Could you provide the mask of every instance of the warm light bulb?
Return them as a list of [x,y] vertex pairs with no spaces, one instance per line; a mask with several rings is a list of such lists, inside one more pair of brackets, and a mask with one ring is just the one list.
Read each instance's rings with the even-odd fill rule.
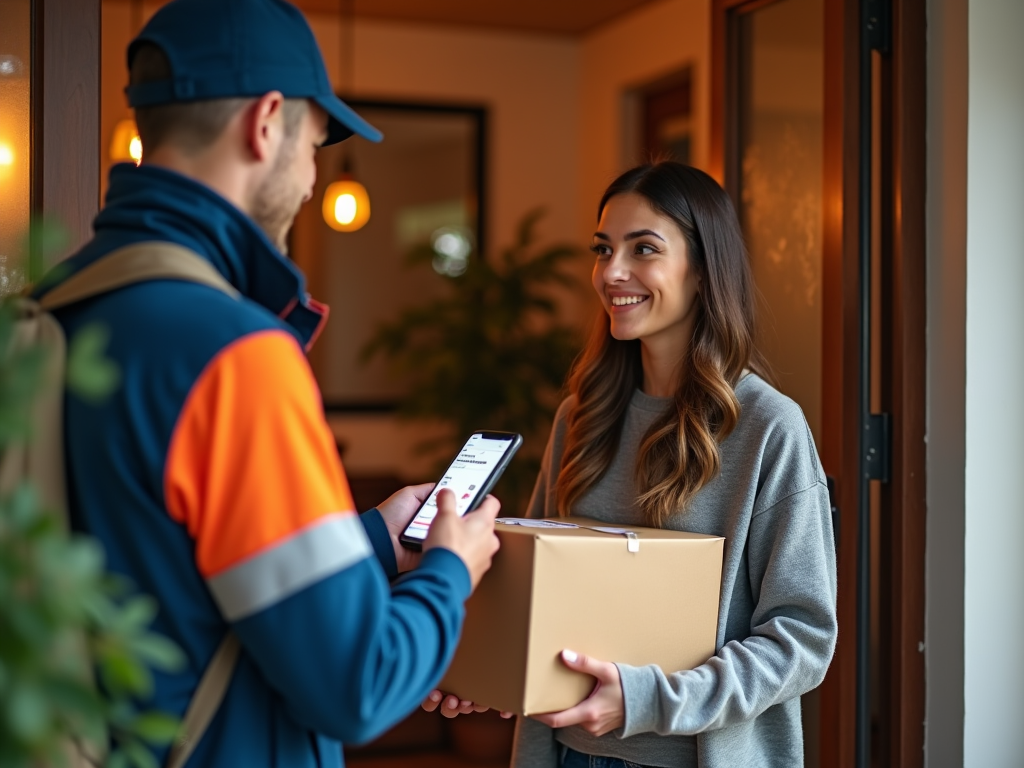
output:
[[14,162],[14,154],[11,148],[5,144],[0,144],[0,166],[11,166]]
[[333,229],[340,232],[351,232],[361,229],[370,218],[370,200],[366,189],[363,185],[347,176],[343,176],[340,180],[329,185],[324,195],[322,212],[325,222]]
[[142,154],[142,144],[141,139],[138,135],[134,135],[129,144],[129,150],[128,150],[130,158],[135,161],[136,165],[141,164]]
[[358,210],[356,198],[350,193],[346,193],[339,196],[335,204],[334,211],[335,220],[340,224],[345,225],[349,225],[355,220]]
[[110,159],[115,162],[132,161],[138,166],[141,162],[143,151],[142,144],[135,121],[131,119],[127,119],[119,121],[115,128],[109,149]]

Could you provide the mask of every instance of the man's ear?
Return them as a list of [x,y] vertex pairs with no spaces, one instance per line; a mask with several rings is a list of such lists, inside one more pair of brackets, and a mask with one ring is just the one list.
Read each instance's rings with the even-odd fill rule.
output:
[[271,91],[255,101],[247,111],[246,128],[246,139],[254,160],[261,162],[275,156],[284,132],[283,117],[284,96],[278,91]]

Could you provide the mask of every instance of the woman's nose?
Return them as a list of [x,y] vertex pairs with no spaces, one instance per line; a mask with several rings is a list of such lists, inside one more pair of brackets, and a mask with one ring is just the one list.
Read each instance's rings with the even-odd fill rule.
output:
[[613,254],[604,265],[603,272],[603,276],[606,283],[624,282],[629,279],[630,275],[627,263],[625,257],[618,254]]

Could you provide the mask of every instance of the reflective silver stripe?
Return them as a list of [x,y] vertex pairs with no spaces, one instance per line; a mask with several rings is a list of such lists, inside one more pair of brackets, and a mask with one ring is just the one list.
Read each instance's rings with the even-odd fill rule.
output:
[[227,620],[237,620],[262,610],[307,587],[372,555],[373,551],[361,522],[354,513],[328,515],[295,535],[211,578],[206,581]]

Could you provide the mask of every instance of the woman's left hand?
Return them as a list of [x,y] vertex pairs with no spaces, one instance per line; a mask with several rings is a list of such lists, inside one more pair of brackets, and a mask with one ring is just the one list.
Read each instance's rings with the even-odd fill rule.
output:
[[562,650],[561,659],[568,668],[595,677],[597,681],[592,693],[579,704],[569,709],[559,712],[533,716],[537,720],[553,728],[561,728],[578,724],[591,735],[602,736],[624,725],[624,697],[618,668],[612,663],[595,660],[569,650]]

